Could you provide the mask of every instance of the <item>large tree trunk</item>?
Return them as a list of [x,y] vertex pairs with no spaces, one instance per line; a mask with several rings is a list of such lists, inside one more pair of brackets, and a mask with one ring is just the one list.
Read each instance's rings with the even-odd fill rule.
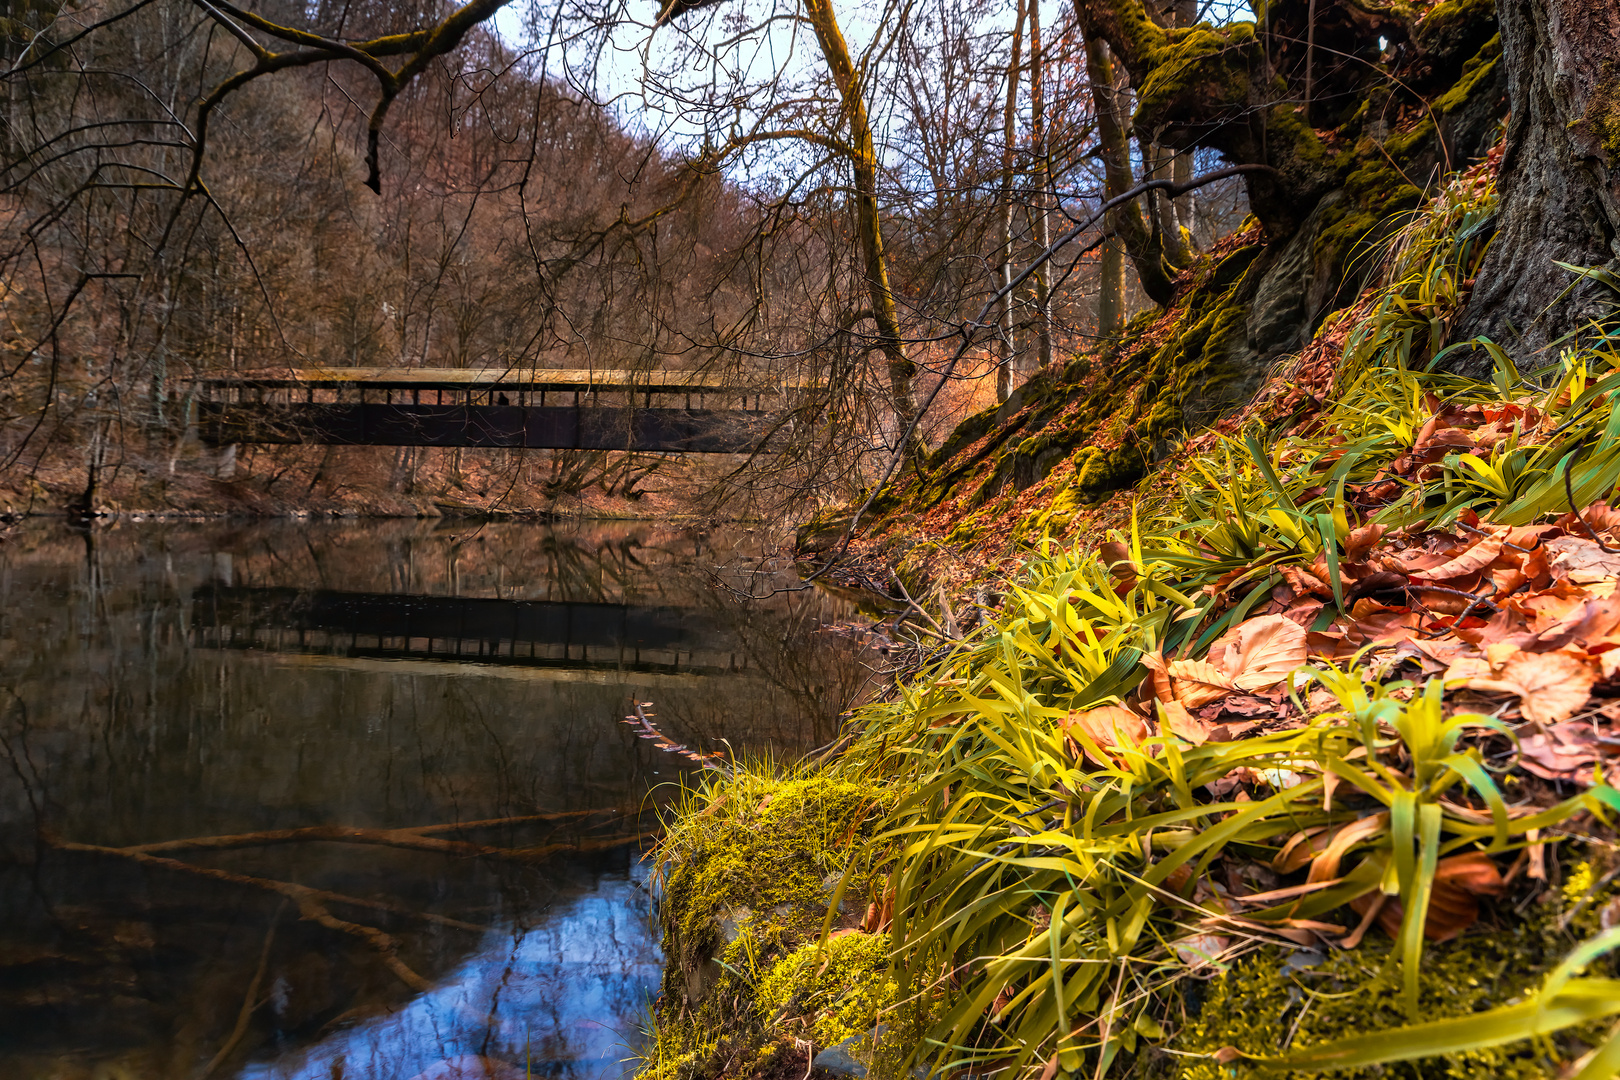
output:
[[[1550,362],[1549,346],[1612,313],[1606,303],[1615,299],[1597,282],[1584,281],[1556,264],[1620,269],[1620,3],[1615,0],[1497,0],[1511,112],[1501,174],[1498,232],[1478,273],[1470,300],[1453,334],[1454,341],[1484,335],[1507,349],[1523,367]],[[1490,359],[1481,351],[1459,357],[1457,368],[1474,373],[1490,369]]]
[[[1164,0],[1073,0],[1088,45],[1099,38],[1128,73],[1138,101],[1130,126],[1172,152],[1211,148],[1233,163],[1254,166],[1245,176],[1250,209],[1262,227],[1253,244],[1233,253],[1187,300],[1198,317],[1164,355],[1173,396],[1160,408],[1161,426],[1195,427],[1250,399],[1274,361],[1302,349],[1326,315],[1354,300],[1371,261],[1354,254],[1387,235],[1437,187],[1446,171],[1464,168],[1480,158],[1493,140],[1504,108],[1506,83],[1493,14],[1481,0],[1455,0],[1430,7],[1338,0],[1272,0],[1261,7],[1265,22],[1171,27]],[[1158,303],[1175,290],[1174,272],[1163,259],[1163,226],[1147,239],[1157,257],[1141,280]],[[1127,225],[1118,231],[1139,272],[1145,263]],[[1312,106],[1309,120],[1301,108],[1309,77]],[[1098,132],[1106,163],[1109,132]]]

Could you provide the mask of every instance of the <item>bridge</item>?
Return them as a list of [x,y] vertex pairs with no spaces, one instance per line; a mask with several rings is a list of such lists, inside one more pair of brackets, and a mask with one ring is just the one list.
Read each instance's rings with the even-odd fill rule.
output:
[[733,675],[745,672],[749,663],[732,632],[701,612],[687,608],[584,601],[537,601],[220,585],[197,588],[192,597],[191,640],[199,648],[254,650],[328,657],[434,661],[574,671],[628,672],[661,675]]
[[756,449],[781,407],[814,384],[756,374],[740,376],[693,372],[565,369],[352,368],[286,369],[270,374],[204,378],[195,381],[197,435],[205,444],[228,447],[243,443],[525,448],[700,453],[747,453]]

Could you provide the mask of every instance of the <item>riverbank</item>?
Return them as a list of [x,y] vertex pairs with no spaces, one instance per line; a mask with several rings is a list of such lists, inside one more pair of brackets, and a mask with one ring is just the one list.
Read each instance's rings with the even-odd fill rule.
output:
[[[1029,402],[972,418],[921,473],[884,494],[853,552],[874,581],[896,573],[912,596],[921,667],[887,701],[857,711],[834,755],[810,767],[745,766],[690,793],[659,849],[667,970],[643,1080],[874,1074],[1220,1078],[1315,1074],[1609,1077],[1620,1064],[1612,949],[1620,943],[1614,746],[1620,746],[1620,516],[1604,501],[1620,479],[1620,354],[1600,346],[1523,373],[1498,349],[1495,377],[1484,382],[1428,373],[1477,261],[1495,194],[1478,170],[1454,183],[1388,245],[1381,280],[1318,337],[1249,409],[1182,443],[1137,456],[1152,469],[1123,494],[1100,489],[1101,463],[1128,457],[1132,390],[1099,431],[1080,369],[1107,368],[1108,357],[1080,358],[1047,385],[1044,427],[1030,435]],[[974,583],[1005,597],[971,634],[954,632]],[[809,546],[832,550],[840,530],[832,517],[805,531]],[[1150,339],[1181,317],[1174,311],[1132,332]],[[1013,484],[1018,460],[1037,457],[1045,467]]]
[[41,446],[24,462],[14,462],[0,479],[0,518],[49,515],[89,518],[128,517],[151,520],[183,520],[222,517],[290,518],[503,517],[549,520],[735,520],[762,516],[769,508],[734,499],[722,506],[712,493],[726,465],[676,456],[501,450],[465,451],[435,448],[286,446],[242,447],[232,458],[189,442],[173,452],[133,446],[106,453],[93,473],[81,454],[67,455],[62,447]]

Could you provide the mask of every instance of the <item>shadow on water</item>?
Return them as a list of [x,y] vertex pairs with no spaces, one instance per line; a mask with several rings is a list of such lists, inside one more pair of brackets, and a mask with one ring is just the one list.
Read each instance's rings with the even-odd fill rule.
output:
[[851,646],[819,628],[849,614],[822,593],[789,592],[764,603],[737,603],[710,572],[751,552],[752,537],[653,528],[398,524],[122,525],[84,535],[44,524],[20,529],[0,552],[0,1076],[62,1080],[234,1077],[274,1080],[618,1077],[630,1069],[641,1017],[656,992],[660,960],[640,856],[655,806],[686,773],[619,722],[634,700],[654,701],[670,736],[684,743],[790,756],[830,741],[866,674]]

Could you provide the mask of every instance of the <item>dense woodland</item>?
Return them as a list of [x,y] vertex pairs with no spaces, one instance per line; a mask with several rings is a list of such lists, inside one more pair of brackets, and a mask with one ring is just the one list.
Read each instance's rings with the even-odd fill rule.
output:
[[[187,2],[18,11],[9,28],[4,469],[13,508],[49,511],[427,507],[432,494],[486,506],[536,507],[583,490],[631,496],[669,461],[600,454],[253,448],[230,489],[209,483],[213,461],[187,429],[196,377],[318,366],[575,367],[787,372],[827,380],[796,443],[745,463],[697,469],[673,490],[696,500],[730,475],[771,506],[804,493],[837,499],[869,482],[944,375],[921,440],[938,442],[958,418],[1153,304],[1101,221],[1012,288],[1002,288],[1054,239],[1139,178],[1186,178],[1223,163],[1215,150],[1174,153],[1121,127],[1133,97],[1125,73],[1088,54],[1074,11],[972,4],[850,14],[873,33],[860,62],[873,169],[851,186],[838,76],[800,51],[771,71],[750,55],[788,41],[777,19],[726,37],[737,16],[708,12],[653,30],[650,10],[535,11],[515,40],[473,25],[458,49],[427,61],[372,125],[377,73],[338,55],[231,84],[253,57],[230,17]],[[1246,197],[1235,175],[1150,206],[1151,235],[1168,237],[1177,266],[1240,224]],[[420,26],[449,10],[346,6],[307,11],[254,10],[254,17],[345,42]],[[884,284],[874,302],[868,232],[878,228]],[[951,363],[964,321],[973,328],[966,355]],[[611,59],[636,34],[642,60]],[[1134,204],[1115,215],[1142,226]],[[1103,131],[1120,134],[1109,157]]]

